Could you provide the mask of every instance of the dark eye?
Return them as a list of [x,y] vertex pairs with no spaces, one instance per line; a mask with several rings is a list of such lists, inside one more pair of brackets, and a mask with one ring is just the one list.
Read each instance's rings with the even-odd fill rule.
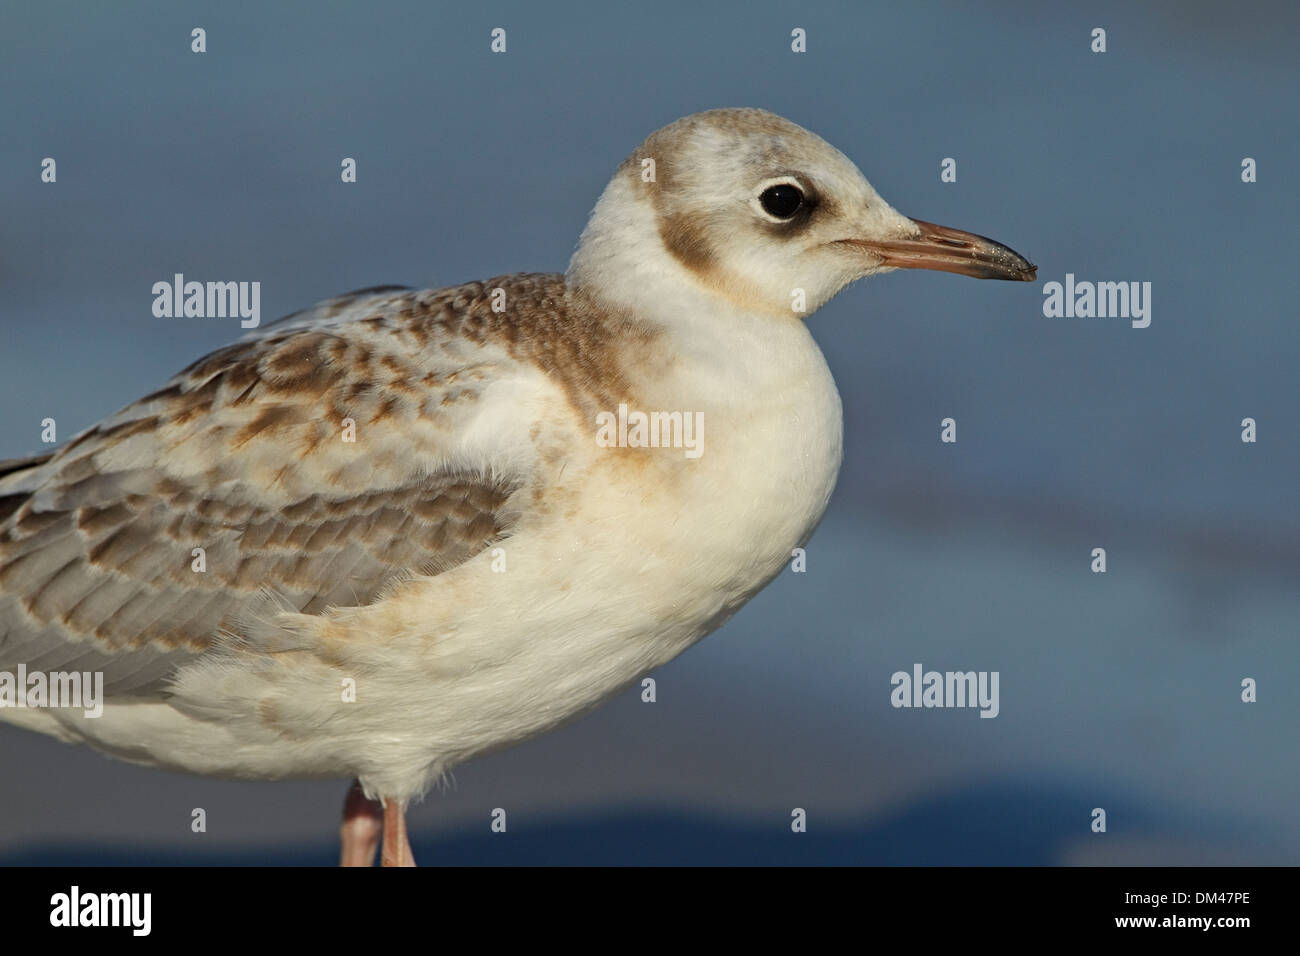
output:
[[791,184],[782,183],[769,187],[760,194],[759,200],[764,210],[769,214],[780,219],[789,219],[803,206],[805,199],[801,189]]

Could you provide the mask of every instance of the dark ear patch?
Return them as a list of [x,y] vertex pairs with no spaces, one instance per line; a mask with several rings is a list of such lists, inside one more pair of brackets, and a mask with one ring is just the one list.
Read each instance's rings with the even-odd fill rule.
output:
[[659,231],[665,246],[676,259],[689,269],[700,274],[712,273],[718,266],[718,255],[708,239],[703,224],[704,217],[695,215],[688,210],[659,218]]

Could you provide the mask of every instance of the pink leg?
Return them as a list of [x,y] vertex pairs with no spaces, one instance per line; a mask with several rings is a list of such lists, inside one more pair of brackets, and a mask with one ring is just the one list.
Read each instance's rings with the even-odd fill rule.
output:
[[342,852],[340,865],[346,867],[368,867],[373,865],[376,851],[379,845],[381,829],[381,807],[379,802],[367,799],[358,781],[354,781],[346,796],[341,831]]
[[394,800],[384,799],[384,815],[382,865],[386,867],[395,866],[412,867],[416,866],[408,838],[405,819],[405,803]]

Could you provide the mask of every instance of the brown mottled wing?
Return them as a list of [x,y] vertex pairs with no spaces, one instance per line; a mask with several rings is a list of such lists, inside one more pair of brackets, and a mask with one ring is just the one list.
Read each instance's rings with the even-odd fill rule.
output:
[[309,308],[292,313],[267,324],[264,329],[284,330],[290,328],[318,325],[327,320],[354,315],[358,311],[393,299],[411,291],[409,287],[397,285],[379,285],[349,292],[321,302]]
[[394,577],[405,572],[435,573],[460,564],[509,532],[506,501],[520,482],[457,463],[448,451],[496,357],[467,347],[428,349],[422,333],[394,318],[402,303],[385,289],[335,309],[329,302],[284,327],[207,355],[156,392],[81,435],[53,455],[0,465],[10,471],[0,478],[0,671],[25,663],[29,669],[103,670],[111,693],[140,693],[155,689],[176,665],[208,650],[219,631],[237,632],[248,614],[272,592],[280,604],[308,613],[371,602]]

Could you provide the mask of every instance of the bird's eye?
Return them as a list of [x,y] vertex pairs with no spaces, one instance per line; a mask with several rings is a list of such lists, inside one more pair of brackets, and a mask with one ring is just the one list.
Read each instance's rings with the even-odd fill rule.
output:
[[804,194],[797,186],[787,183],[781,183],[769,187],[760,194],[759,199],[762,208],[769,214],[779,219],[788,219],[795,215],[804,204],[805,200]]

